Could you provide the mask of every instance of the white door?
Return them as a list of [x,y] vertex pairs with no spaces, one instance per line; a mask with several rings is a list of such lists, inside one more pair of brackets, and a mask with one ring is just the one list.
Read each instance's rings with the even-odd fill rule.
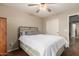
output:
[[50,19],[52,20],[47,20],[46,23],[46,30],[47,34],[59,35],[59,20],[57,19]]
[[76,24],[72,24],[72,28],[71,37],[75,37],[75,36]]

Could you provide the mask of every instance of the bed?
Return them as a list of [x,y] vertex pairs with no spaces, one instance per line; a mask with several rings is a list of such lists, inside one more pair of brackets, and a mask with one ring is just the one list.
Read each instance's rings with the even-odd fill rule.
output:
[[44,34],[40,34],[38,33],[39,31],[37,27],[30,27],[23,26],[19,27],[19,34],[20,48],[21,48],[27,53],[29,54],[27,55],[34,56],[60,56],[64,50],[64,49],[66,45],[66,41],[63,37],[59,36]]

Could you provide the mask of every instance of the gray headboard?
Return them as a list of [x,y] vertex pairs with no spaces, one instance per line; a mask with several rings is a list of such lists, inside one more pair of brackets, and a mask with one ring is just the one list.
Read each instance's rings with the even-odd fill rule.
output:
[[20,26],[19,28],[18,35],[20,36],[23,31],[28,32],[39,32],[38,27],[30,27],[24,26]]

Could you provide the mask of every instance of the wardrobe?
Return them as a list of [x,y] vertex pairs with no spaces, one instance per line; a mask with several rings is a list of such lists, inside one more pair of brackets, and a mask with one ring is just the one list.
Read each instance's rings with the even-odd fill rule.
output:
[[7,18],[1,17],[0,18],[0,57],[2,55],[6,55],[7,53]]

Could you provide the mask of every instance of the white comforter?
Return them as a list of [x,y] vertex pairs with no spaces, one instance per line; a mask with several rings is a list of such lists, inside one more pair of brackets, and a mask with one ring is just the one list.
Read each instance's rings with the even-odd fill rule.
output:
[[59,36],[47,35],[40,34],[38,35],[24,35],[19,38],[19,40],[23,42],[25,44],[32,48],[40,53],[40,56],[53,56],[51,55],[55,56],[58,51],[62,46],[66,44],[66,42],[64,38]]

